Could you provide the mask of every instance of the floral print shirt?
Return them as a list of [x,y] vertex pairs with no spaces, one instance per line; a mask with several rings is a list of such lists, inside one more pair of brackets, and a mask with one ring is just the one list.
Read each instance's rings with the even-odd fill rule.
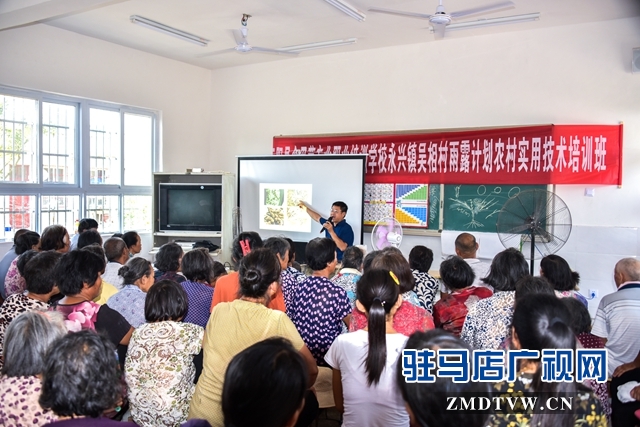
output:
[[[425,331],[434,329],[434,322],[432,316],[425,309],[416,306],[404,300],[394,315],[393,328],[402,335],[409,336],[417,331]],[[354,308],[352,312],[351,320],[348,331],[353,332],[367,327],[367,319],[365,314]]]
[[426,272],[421,272],[414,269],[412,271],[415,282],[414,290],[420,302],[420,306],[426,309],[429,313],[433,314],[433,301],[439,288],[439,285],[437,280]]
[[173,426],[185,422],[189,411],[189,406],[195,387],[194,381],[195,371],[193,356],[200,352],[205,329],[195,324],[170,321],[162,321],[142,325],[134,331],[130,341],[125,363],[125,377],[128,387],[133,420],[142,427]]
[[[573,398],[573,407],[575,411],[575,427],[608,427],[608,421],[598,398],[590,391],[579,388],[577,396]],[[530,387],[532,380],[533,374],[524,373],[520,373],[517,377],[515,382],[509,382],[505,381],[494,384],[492,392],[493,396],[525,396],[532,391]],[[526,426],[537,427],[530,423],[532,416],[530,411],[526,411],[518,413],[511,413],[505,411],[490,415],[486,427],[515,427]]]
[[[28,297],[22,293],[14,294],[9,296],[0,307],[0,349],[3,349],[4,336],[9,323],[20,314],[29,311],[42,310],[46,310],[50,307],[47,303],[34,299]],[[3,365],[3,359],[0,357],[0,369]]]
[[11,263],[5,278],[5,291],[7,296],[15,294],[24,292],[26,289],[26,283],[24,279],[19,272],[17,267],[18,255]]
[[349,268],[344,268],[330,280],[345,290],[349,299],[352,309],[355,305],[356,298],[356,286],[358,281],[362,274],[358,270]]
[[119,291],[108,299],[107,304],[110,307],[121,314],[129,323],[132,327],[137,328],[146,322],[145,315],[145,309],[146,293],[141,290],[137,285],[127,284]]
[[510,328],[513,316],[515,300],[515,291],[498,291],[491,296],[481,300],[469,307],[467,316],[461,331],[460,338],[467,342],[470,346],[476,349],[500,349],[502,344],[510,336]]
[[487,288],[470,286],[470,287],[456,291],[446,295],[435,304],[433,313],[435,325],[459,337],[468,312],[468,307],[474,304],[478,301],[492,295],[492,291]]

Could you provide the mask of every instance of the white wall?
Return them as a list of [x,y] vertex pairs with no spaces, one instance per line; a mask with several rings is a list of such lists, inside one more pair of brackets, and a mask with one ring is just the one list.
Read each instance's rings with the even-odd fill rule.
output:
[[[640,75],[630,73],[631,48],[640,44],[640,19],[635,18],[583,25],[452,39],[414,45],[281,61],[219,70],[212,72],[212,141],[211,164],[214,169],[235,170],[235,155],[271,154],[272,136],[277,135],[385,131],[555,123],[562,124],[575,123],[624,124],[624,187],[602,186],[596,188],[596,198],[583,197],[584,186],[559,186],[556,191],[570,207],[574,225],[573,247],[561,252],[581,271],[583,278],[593,278],[601,296],[612,291],[610,277],[615,259],[637,255],[640,199],[640,169],[635,168],[640,154]],[[438,238],[407,237],[402,250],[407,253],[414,244],[425,243],[441,256]],[[339,185],[340,172],[327,170],[327,177]]]
[[0,84],[125,104],[161,111],[163,127],[161,131],[163,150],[164,171],[183,171],[189,167],[208,167],[209,150],[210,127],[210,71],[208,70],[110,43],[42,24],[0,32]]

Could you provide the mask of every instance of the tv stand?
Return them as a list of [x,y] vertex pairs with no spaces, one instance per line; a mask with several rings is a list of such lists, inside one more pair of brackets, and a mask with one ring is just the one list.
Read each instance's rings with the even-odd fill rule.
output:
[[[154,173],[153,214],[153,241],[154,249],[149,253],[154,254],[164,243],[175,242],[184,247],[189,243],[204,240],[208,240],[222,248],[217,253],[216,259],[222,262],[231,262],[231,258],[233,238],[233,209],[236,205],[235,174],[225,172],[205,173],[195,174],[161,173]],[[222,184],[222,219],[220,232],[204,231],[159,231],[159,183],[200,184]]]

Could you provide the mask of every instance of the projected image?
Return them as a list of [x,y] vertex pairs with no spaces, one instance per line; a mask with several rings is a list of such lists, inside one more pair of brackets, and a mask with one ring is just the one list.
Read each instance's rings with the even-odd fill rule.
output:
[[271,184],[261,183],[259,187],[260,201],[260,229],[302,232],[311,232],[311,220],[304,210],[298,207],[299,200],[303,200],[311,203],[312,193],[312,185],[308,184]]

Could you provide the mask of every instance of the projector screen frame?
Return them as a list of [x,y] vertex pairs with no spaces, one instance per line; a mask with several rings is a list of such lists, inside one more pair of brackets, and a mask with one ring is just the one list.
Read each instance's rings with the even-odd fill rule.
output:
[[[338,155],[329,155],[287,155],[277,156],[273,155],[243,156],[237,156],[238,161],[236,174],[237,180],[237,207],[241,209],[241,178],[241,161],[272,161],[276,162],[300,160],[303,161],[315,161],[322,160],[326,161],[351,160],[357,160],[361,161],[360,191],[362,196],[358,202],[360,209],[360,213],[359,217],[354,217],[347,213],[347,223],[354,224],[353,220],[357,221],[359,232],[354,234],[355,236],[354,245],[363,244],[364,240],[364,190],[367,154],[356,154],[350,155],[346,154]],[[312,221],[312,229],[311,233],[316,238],[315,233],[314,223],[320,231],[320,225]],[[316,206],[318,203],[311,203],[319,209],[329,209],[331,206]],[[339,183],[341,178],[337,177],[332,182]],[[350,208],[348,212],[352,211],[353,202],[348,204]],[[253,231],[262,232],[263,230],[260,229],[247,231]],[[301,241],[300,239],[292,238],[295,241]],[[341,200],[337,197],[334,201]],[[285,234],[285,232],[273,234]],[[272,230],[264,230],[265,231],[274,231]],[[328,178],[326,182],[330,182]],[[323,214],[323,212],[318,213]]]

